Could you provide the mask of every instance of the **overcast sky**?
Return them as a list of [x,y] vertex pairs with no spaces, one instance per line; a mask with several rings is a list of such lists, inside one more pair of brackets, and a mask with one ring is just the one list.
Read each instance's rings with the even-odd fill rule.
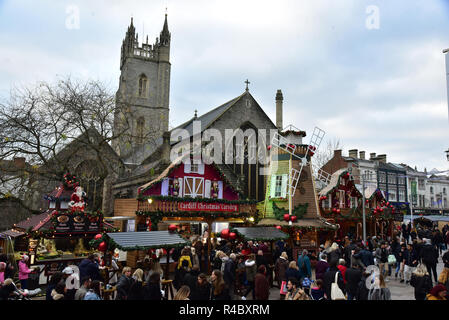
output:
[[244,80],[249,79],[251,93],[275,123],[275,90],[281,89],[284,96],[284,125],[292,124],[308,133],[307,142],[315,125],[326,131],[326,139],[341,139],[344,156],[352,148],[387,155],[387,161],[417,166],[419,170],[436,168],[447,171],[449,165],[443,152],[449,148],[449,128],[444,55],[441,50],[449,47],[449,0],[412,1],[408,0],[351,0],[327,1],[203,0],[126,1],[110,0],[70,1],[0,0],[0,97],[7,97],[12,86],[32,84],[41,80],[53,82],[60,76],[70,75],[83,79],[98,79],[105,82],[114,92],[118,88],[120,48],[132,15],[140,42],[147,34],[152,44],[162,29],[166,6],[168,10],[169,29],[172,35],[171,52],[170,125],[175,126],[191,118],[197,108],[199,115],[243,93],[245,87]]

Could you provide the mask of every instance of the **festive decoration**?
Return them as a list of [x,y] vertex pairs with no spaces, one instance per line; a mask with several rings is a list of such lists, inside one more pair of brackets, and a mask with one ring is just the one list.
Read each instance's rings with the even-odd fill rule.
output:
[[71,199],[71,200],[68,205],[72,212],[84,212],[85,204],[84,199],[86,199],[86,194],[80,186],[77,186],[74,193],[72,194]]
[[107,246],[106,241],[105,243],[104,241],[100,243],[98,247],[98,250],[102,252],[105,252],[107,250]]
[[63,183],[64,187],[69,188],[67,189],[72,189],[76,188],[79,184],[79,182],[75,176],[70,174],[71,173],[65,173],[63,177]]
[[227,239],[229,237],[230,233],[229,229],[223,229],[221,232],[221,237],[225,239]]
[[211,186],[211,197],[215,199],[217,199],[219,194],[219,188],[218,181],[213,181],[213,182]]
[[290,216],[287,212],[287,214],[284,214],[283,218],[285,221],[289,221],[290,220]]
[[229,235],[229,239],[234,240],[237,238],[237,234],[235,232],[231,232]]
[[[287,209],[285,209],[278,207],[273,201],[273,212],[276,219],[281,221],[283,220],[288,221],[290,220],[290,216]],[[304,204],[300,204],[293,209],[292,214],[293,215],[297,217],[297,219],[301,219],[307,211],[308,203]]]
[[146,201],[149,199],[164,201],[185,202],[191,202],[212,203],[235,204],[256,204],[258,200],[231,200],[223,199],[201,198],[182,197],[164,196],[156,195],[152,195],[150,196],[138,196],[137,200],[142,201]]
[[177,226],[173,224],[171,224],[168,228],[169,231],[171,232],[175,232],[177,230]]
[[297,220],[297,216],[292,215],[290,218],[290,219],[294,224]]
[[275,227],[279,230],[283,229],[282,228],[282,227],[278,225],[278,226]]
[[98,234],[93,238],[96,240],[100,239],[102,236],[102,234]]

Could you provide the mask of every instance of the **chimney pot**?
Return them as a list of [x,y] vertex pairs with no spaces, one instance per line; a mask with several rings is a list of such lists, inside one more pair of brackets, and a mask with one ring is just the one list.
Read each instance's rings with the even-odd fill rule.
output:
[[370,153],[370,160],[374,160],[375,157],[376,159],[376,153]]
[[360,151],[359,154],[359,158],[363,160],[365,160],[365,151]]
[[358,150],[356,149],[351,149],[353,150],[349,150],[349,157],[356,158],[357,158]]
[[342,150],[334,150],[334,157],[341,157],[342,155]]

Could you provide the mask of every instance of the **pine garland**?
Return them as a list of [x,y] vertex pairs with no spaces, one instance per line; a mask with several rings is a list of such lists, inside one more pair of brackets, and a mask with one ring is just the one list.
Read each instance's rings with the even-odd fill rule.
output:
[[[301,219],[307,211],[308,206],[308,202],[304,204],[298,204],[292,211],[292,216],[296,216],[298,218],[296,219]],[[273,202],[273,212],[275,216],[276,219],[282,221],[284,220],[284,215],[289,213],[288,209],[281,208],[277,206],[275,202]]]

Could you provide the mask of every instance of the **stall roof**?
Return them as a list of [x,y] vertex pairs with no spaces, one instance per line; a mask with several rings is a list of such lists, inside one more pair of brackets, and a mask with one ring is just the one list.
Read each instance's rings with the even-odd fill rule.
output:
[[135,250],[145,250],[155,248],[171,247],[175,247],[189,244],[189,242],[184,239],[178,234],[174,232],[164,231],[147,231],[143,232],[129,232],[107,233],[108,237],[112,239],[120,250],[126,251]]
[[[449,216],[433,215],[419,216],[421,215],[414,215],[413,217],[413,221],[414,220],[421,218],[424,218],[433,221],[444,221],[449,222]],[[411,215],[404,215],[404,220],[411,220]]]
[[26,231],[30,228],[34,229],[38,226],[42,224],[49,216],[49,215],[50,210],[40,214],[34,215],[33,215],[26,220],[20,222],[15,225],[16,228],[22,229]]
[[0,238],[7,238],[9,235],[11,238],[15,238],[26,234],[23,232],[18,231],[14,230],[11,229],[0,233]]
[[246,240],[271,241],[270,240],[288,239],[289,235],[274,227],[244,227],[240,228],[233,228],[239,234]]

